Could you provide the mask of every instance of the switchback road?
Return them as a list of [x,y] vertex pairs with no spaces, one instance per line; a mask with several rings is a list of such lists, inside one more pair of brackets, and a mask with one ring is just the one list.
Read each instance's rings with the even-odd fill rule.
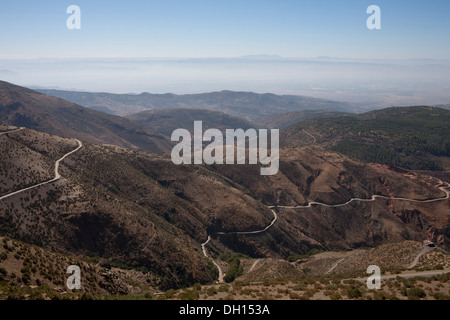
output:
[[[62,161],[68,156],[74,153],[83,147],[83,146],[82,142],[76,139],[74,139],[78,142],[78,147],[75,149],[69,152],[55,162],[55,172],[54,170],[55,177],[52,179],[32,186],[18,190],[16,191],[0,197],[0,201],[10,197],[23,192],[48,184],[58,181],[61,177],[59,173],[59,166],[61,161]],[[11,133],[12,131],[8,132]]]

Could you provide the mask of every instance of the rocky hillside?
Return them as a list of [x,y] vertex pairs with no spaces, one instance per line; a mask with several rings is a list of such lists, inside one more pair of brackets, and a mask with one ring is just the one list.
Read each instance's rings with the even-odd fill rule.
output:
[[133,122],[127,119],[86,108],[61,99],[50,96],[22,87],[0,81],[0,124],[5,124],[25,127],[65,137],[76,138],[95,143],[103,144],[112,144],[132,149],[142,149],[150,152],[163,153],[169,151],[171,144],[166,138],[150,130],[145,129]]
[[393,165],[410,169],[443,171],[450,168],[450,111],[445,109],[430,107],[419,106],[417,107],[409,107],[389,108],[357,115],[350,115],[338,117],[302,121],[286,129],[283,133],[282,141],[287,145],[303,145],[313,143],[362,161]]
[[[168,156],[154,154],[112,146],[84,143],[82,148],[65,159],[59,168],[62,179],[0,200],[0,234],[67,255],[82,257],[96,257],[102,266],[128,268],[152,274],[155,284],[163,288],[175,288],[199,282],[208,284],[218,277],[217,269],[204,255],[201,244],[211,235],[207,250],[213,259],[225,252],[239,252],[255,258],[264,257],[287,259],[293,256],[305,254],[311,250],[349,249],[405,240],[431,240],[444,247],[449,247],[448,221],[449,200],[428,203],[382,199],[369,202],[355,201],[343,206],[333,207],[318,205],[305,206],[312,201],[330,205],[342,204],[354,198],[370,199],[373,194],[422,200],[446,197],[437,179],[424,174],[396,171],[380,165],[368,165],[316,147],[285,148],[281,150],[280,172],[274,176],[260,176],[258,166],[243,165],[227,166],[175,166]],[[59,137],[28,129],[0,135],[2,157],[1,176],[6,185],[2,187],[0,196],[51,179],[54,173],[54,162],[77,145],[73,139]],[[275,205],[277,220],[269,207]]]

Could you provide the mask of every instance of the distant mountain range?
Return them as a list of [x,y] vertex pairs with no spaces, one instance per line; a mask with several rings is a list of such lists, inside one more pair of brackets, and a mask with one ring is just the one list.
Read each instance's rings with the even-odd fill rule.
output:
[[112,144],[133,149],[140,149],[152,152],[162,153],[170,151],[170,142],[164,137],[152,131],[145,129],[128,119],[108,114],[77,105],[73,103],[5,82],[0,81],[0,119],[1,123],[18,126],[22,126],[65,137],[72,137],[95,143]]
[[266,94],[260,94],[249,92],[242,92],[226,91],[185,95],[140,93],[142,94],[122,94],[98,93],[40,89],[39,92],[66,100],[89,108],[116,115],[125,116],[147,110],[166,108],[178,108],[203,109],[222,112],[234,116],[243,118],[250,121],[255,121],[270,115],[279,114],[302,110],[329,110],[350,112],[354,110],[353,104],[302,96]]

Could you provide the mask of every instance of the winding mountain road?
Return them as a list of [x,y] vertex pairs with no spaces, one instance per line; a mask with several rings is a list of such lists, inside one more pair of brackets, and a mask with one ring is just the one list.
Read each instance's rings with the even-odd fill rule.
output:
[[[309,208],[314,205],[318,205],[332,208],[345,206],[354,201],[369,202],[375,201],[376,199],[397,200],[424,203],[428,203],[446,200],[450,198],[450,192],[446,189],[450,188],[450,183],[439,180],[439,189],[445,193],[446,197],[425,200],[421,200],[396,197],[389,197],[378,195],[374,195],[369,199],[353,198],[346,202],[341,204],[332,205],[313,201],[303,206],[268,206],[274,217],[270,224],[263,229],[254,231],[219,232],[208,235],[207,240],[201,244],[202,250],[205,257],[211,260],[214,265],[218,268],[219,274],[219,283],[223,283],[224,275],[223,271],[219,264],[216,263],[215,260],[209,257],[207,251],[206,246],[211,240],[212,236],[217,235],[228,235],[232,234],[239,235],[252,235],[266,232],[269,229],[274,225],[278,218],[277,213],[272,209],[276,208],[287,209]],[[0,197],[0,201],[23,192],[48,184],[58,181],[61,177],[59,170],[60,163],[67,157],[76,152],[83,147],[82,142],[77,139],[75,139],[78,144],[77,148],[67,153],[55,162],[55,167],[54,172],[55,176],[53,179],[25,188],[13,192]],[[433,249],[431,248],[424,248],[416,257],[409,268],[412,268],[418,263],[419,257]],[[25,129],[24,126],[10,131],[0,132],[0,135],[10,134]],[[327,273],[331,272],[343,259],[340,259]],[[260,260],[256,260],[250,269],[251,271]],[[315,140],[315,137],[304,131]]]
[[[332,205],[313,201],[303,206],[267,206],[271,210],[274,216],[273,221],[268,226],[261,230],[245,232],[219,232],[209,235],[208,236],[207,241],[201,244],[204,256],[212,261],[219,271],[219,283],[222,283],[224,274],[222,269],[213,259],[208,256],[206,246],[210,241],[212,235],[227,235],[231,234],[242,235],[246,235],[257,234],[265,232],[274,225],[278,218],[277,213],[272,209],[277,208],[288,209],[309,208],[315,205],[323,206],[333,208],[345,206],[355,201],[368,202],[372,202],[378,199],[394,200],[415,202],[422,203],[429,203],[446,200],[450,198],[450,192],[446,189],[450,188],[450,183],[439,180],[439,185],[438,189],[442,191],[446,194],[445,197],[425,200],[421,200],[398,197],[390,197],[379,195],[374,195],[369,199],[353,198],[346,202],[341,204]],[[330,273],[337,265],[343,261],[341,258],[327,273]],[[419,259],[421,255],[431,250],[424,249],[416,258]]]
[[317,139],[311,134],[305,130],[303,128],[303,132],[309,136],[314,140],[314,143],[317,143]]
[[209,235],[207,239],[207,241],[202,244],[201,245],[204,256],[212,261],[213,264],[217,267],[219,274],[218,282],[221,283],[225,282],[224,281],[224,274],[222,268],[216,262],[216,261],[208,256],[207,251],[205,246],[208,244],[211,239],[211,235]]
[[251,272],[256,266],[260,261],[262,259],[258,259],[254,261],[251,267],[248,272]]
[[[75,149],[67,153],[62,157],[55,162],[55,177],[52,179],[32,186],[25,188],[19,190],[0,197],[0,201],[10,197],[23,192],[48,184],[58,181],[61,177],[59,173],[59,166],[61,161],[62,161],[68,156],[76,152],[83,147],[83,146],[82,142],[77,139],[74,139],[78,142],[78,147]],[[20,130],[16,130],[14,131],[9,131],[8,133],[19,131]]]
[[439,180],[439,184],[441,185],[437,188],[442,191],[447,195],[445,197],[425,200],[421,200],[405,198],[397,197],[390,197],[379,195],[374,195],[369,199],[353,198],[346,202],[341,204],[332,205],[314,201],[310,202],[306,205],[302,206],[272,206],[268,208],[296,209],[301,208],[309,208],[315,205],[323,206],[332,208],[345,206],[355,201],[366,202],[372,202],[378,199],[394,200],[414,202],[423,203],[429,203],[446,200],[450,198],[450,192],[446,189],[450,187],[450,183]]
[[345,260],[345,258],[342,258],[338,260],[325,274],[328,274],[332,272],[339,264]]
[[426,246],[420,251],[414,259],[410,266],[409,265],[408,269],[413,269],[417,264],[418,263],[421,256],[437,248],[433,247],[430,247]]
[[214,265],[218,268],[219,274],[219,283],[223,283],[224,275],[222,268],[216,263],[214,259],[210,258],[207,253],[206,245],[210,242],[212,236],[217,235],[250,235],[262,233],[266,232],[266,231],[274,225],[278,218],[277,214],[276,213],[272,208],[271,211],[274,216],[274,218],[272,221],[268,226],[263,229],[254,231],[240,232],[219,232],[208,235],[208,236],[207,240],[203,243],[201,245],[204,256],[212,261]]
[[16,132],[20,131],[26,128],[22,127],[19,127],[19,128],[13,130],[2,132],[0,132],[0,135],[3,135]]

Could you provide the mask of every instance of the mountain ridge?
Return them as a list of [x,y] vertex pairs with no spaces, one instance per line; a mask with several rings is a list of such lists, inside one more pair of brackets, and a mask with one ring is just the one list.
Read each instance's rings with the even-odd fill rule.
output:
[[227,129],[236,129],[240,128],[246,130],[250,128],[254,128],[254,124],[241,118],[236,117],[217,111],[212,111],[204,109],[190,109],[184,108],[170,109],[166,108],[162,109],[147,110],[126,117],[144,127],[164,135],[170,137],[173,131],[179,128],[187,129],[189,132],[193,132],[194,125],[194,121],[202,121],[203,126],[203,130],[211,129],[214,128],[223,131]]
[[331,150],[339,152],[362,161],[392,165],[408,169],[441,171],[445,168],[450,168],[450,110],[434,107],[420,106],[412,107],[394,107],[358,114],[354,114],[337,117],[307,120],[296,123],[282,132],[281,142],[285,145],[298,145],[311,144],[311,135],[317,144]]
[[58,98],[46,95],[33,90],[0,81],[0,118],[4,124],[27,127],[65,137],[73,137],[90,142],[112,144],[133,149],[141,149],[152,152],[162,153],[170,151],[171,143],[163,136],[143,128],[131,121],[120,117],[89,109]]
[[114,114],[124,116],[129,115],[150,109],[175,108],[204,109],[223,112],[232,116],[240,117],[250,121],[254,121],[265,116],[293,111],[313,109],[331,109],[339,111],[350,111],[354,110],[353,106],[349,103],[309,97],[305,96],[283,95],[277,95],[270,93],[263,94],[241,91],[243,92],[225,90],[207,93],[178,95],[169,93],[165,94],[153,94],[146,92],[139,94],[120,94],[50,90],[39,89],[39,92],[59,97],[90,108],[102,110]]

